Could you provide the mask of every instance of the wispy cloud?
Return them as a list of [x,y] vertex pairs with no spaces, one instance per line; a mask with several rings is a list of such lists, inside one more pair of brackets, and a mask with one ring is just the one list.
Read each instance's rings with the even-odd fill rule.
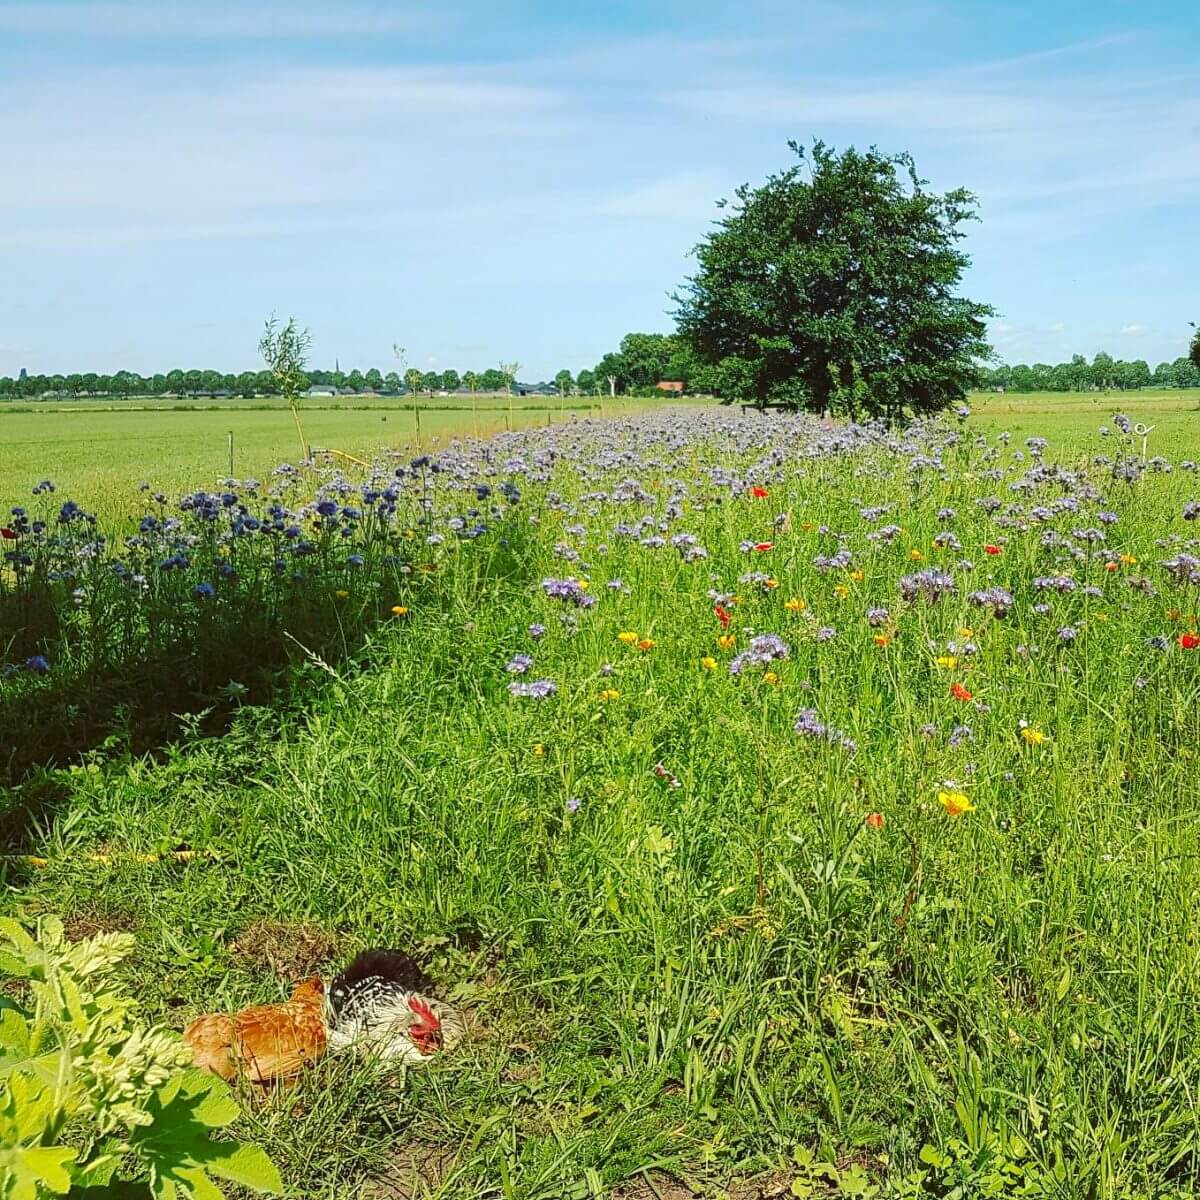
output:
[[676,221],[715,218],[719,215],[716,203],[721,196],[731,190],[731,181],[723,172],[716,170],[700,170],[673,174],[609,196],[594,208],[598,214],[608,216],[642,218]]
[[371,34],[400,33],[429,28],[433,21],[429,11],[407,6],[372,8],[354,5],[301,3],[284,7],[258,3],[181,3],[176,0],[156,0],[152,3],[64,3],[59,0],[49,2],[0,4],[0,33],[11,35],[72,35],[110,39],[291,39],[317,37],[354,37]]
[[[868,80],[816,76],[799,85],[779,77],[679,89],[670,100],[690,111],[724,121],[846,136],[852,139],[918,148],[921,164],[945,162],[952,155],[955,173],[983,196],[989,217],[999,215],[1023,230],[1049,212],[1077,210],[1082,198],[1111,212],[1142,208],[1200,197],[1200,70],[1151,69],[1140,54],[1130,62],[1120,62],[1131,35],[1100,38],[1016,57]],[[1062,227],[1053,220],[1042,222],[1045,233],[1057,237]]]

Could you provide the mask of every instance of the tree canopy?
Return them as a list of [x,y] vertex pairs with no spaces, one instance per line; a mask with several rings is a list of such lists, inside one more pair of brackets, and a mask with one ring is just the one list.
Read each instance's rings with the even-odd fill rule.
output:
[[694,249],[699,269],[676,296],[678,327],[702,361],[720,367],[728,399],[788,403],[818,411],[843,410],[851,416],[935,412],[961,400],[974,381],[976,361],[989,355],[984,322],[992,309],[954,294],[969,259],[958,247],[963,223],[975,217],[975,198],[963,188],[939,194],[928,191],[909,156],[851,149],[838,153],[818,140],[809,152],[795,142],[788,143],[800,162],[757,187],[741,186],[715,230]]
[[1171,362],[1161,362],[1152,371],[1148,363],[1141,359],[1129,361],[1116,358],[1105,352],[1098,352],[1090,363],[1082,354],[1075,354],[1070,361],[1051,365],[1044,363],[983,366],[978,369],[978,385],[981,389],[1011,392],[1135,390],[1142,387],[1187,388],[1200,387],[1200,369],[1183,355]]

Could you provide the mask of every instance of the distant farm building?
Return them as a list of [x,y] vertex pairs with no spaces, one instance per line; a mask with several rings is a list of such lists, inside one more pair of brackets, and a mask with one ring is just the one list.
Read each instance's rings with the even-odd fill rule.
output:
[[685,389],[685,383],[682,381],[660,381],[654,385],[656,389],[667,393],[678,394],[682,394]]

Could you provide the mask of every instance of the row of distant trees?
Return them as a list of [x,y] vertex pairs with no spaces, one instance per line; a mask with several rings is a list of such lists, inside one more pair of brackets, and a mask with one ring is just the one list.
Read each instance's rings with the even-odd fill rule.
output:
[[[727,389],[721,366],[702,363],[679,334],[630,333],[592,369],[559,371],[552,382],[562,395],[631,394],[652,392],[661,381],[681,382],[688,392],[721,395]],[[0,399],[37,399],[49,396],[71,397],[198,396],[222,393],[249,398],[281,394],[277,380],[270,370],[223,373],[213,370],[177,370],[145,377],[134,372],[33,375],[0,378]],[[1078,353],[1068,362],[983,366],[978,368],[978,387],[1011,392],[1129,390],[1147,387],[1200,388],[1200,365],[1185,355],[1151,369],[1145,360],[1121,360],[1101,351],[1090,362]],[[501,369],[425,372],[412,367],[403,373],[374,369],[347,371],[307,369],[307,386],[324,385],[355,393],[412,394],[465,391],[491,393],[507,391],[512,377]]]
[[1129,390],[1147,387],[1188,388],[1200,387],[1200,366],[1184,355],[1170,362],[1161,362],[1152,370],[1145,360],[1121,360],[1101,351],[1090,362],[1078,353],[1069,361],[1052,365],[1043,363],[1006,365],[979,368],[979,385],[982,389],[1021,392],[1056,391]]
[[[281,394],[278,380],[271,370],[224,373],[213,370],[178,370],[146,376],[130,371],[0,377],[0,399],[37,399],[50,396],[68,397],[195,396],[223,393],[249,398]],[[605,355],[594,369],[583,369],[576,375],[566,368],[557,372],[552,383],[561,394],[615,394],[651,389],[662,380],[685,381],[691,390],[717,390],[716,371],[699,363],[679,336],[653,333],[631,333],[622,339],[619,350]],[[412,394],[446,392],[507,392],[514,383],[513,364],[482,370],[405,371],[305,369],[305,386],[324,385],[355,393]]]
[[[113,374],[85,373],[0,377],[0,399],[85,396],[92,397],[169,396],[190,397],[222,393],[249,398],[282,394],[276,375],[270,370],[224,373],[213,370],[179,370],[144,376],[132,371],[120,371]],[[365,371],[355,369],[349,372],[311,369],[305,372],[304,386],[331,385],[357,393],[395,393],[452,391],[464,388],[481,391],[506,391],[511,377],[496,368],[481,372],[422,372],[411,368],[403,377],[395,371],[384,373],[373,367]]]
[[[192,397],[222,393],[249,398],[282,394],[278,380],[271,370],[224,373],[213,370],[176,370],[145,376],[127,370],[113,374],[85,373],[0,377],[0,399],[37,399],[47,397],[96,397],[167,396]],[[507,392],[513,376],[495,367],[482,372],[449,370],[441,372],[423,372],[410,368],[404,375],[374,369],[349,371],[308,369],[302,386],[325,385],[355,393],[400,394],[463,390],[486,392]],[[569,389],[574,386],[568,372],[563,372]]]

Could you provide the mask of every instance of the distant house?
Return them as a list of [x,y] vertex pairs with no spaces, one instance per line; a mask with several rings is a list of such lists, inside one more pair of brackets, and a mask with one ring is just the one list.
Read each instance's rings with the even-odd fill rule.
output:
[[305,395],[309,397],[324,397],[335,396],[339,393],[335,385],[315,384],[306,389]]
[[654,385],[656,389],[667,393],[678,394],[682,394],[685,389],[685,385],[683,381],[660,381]]

